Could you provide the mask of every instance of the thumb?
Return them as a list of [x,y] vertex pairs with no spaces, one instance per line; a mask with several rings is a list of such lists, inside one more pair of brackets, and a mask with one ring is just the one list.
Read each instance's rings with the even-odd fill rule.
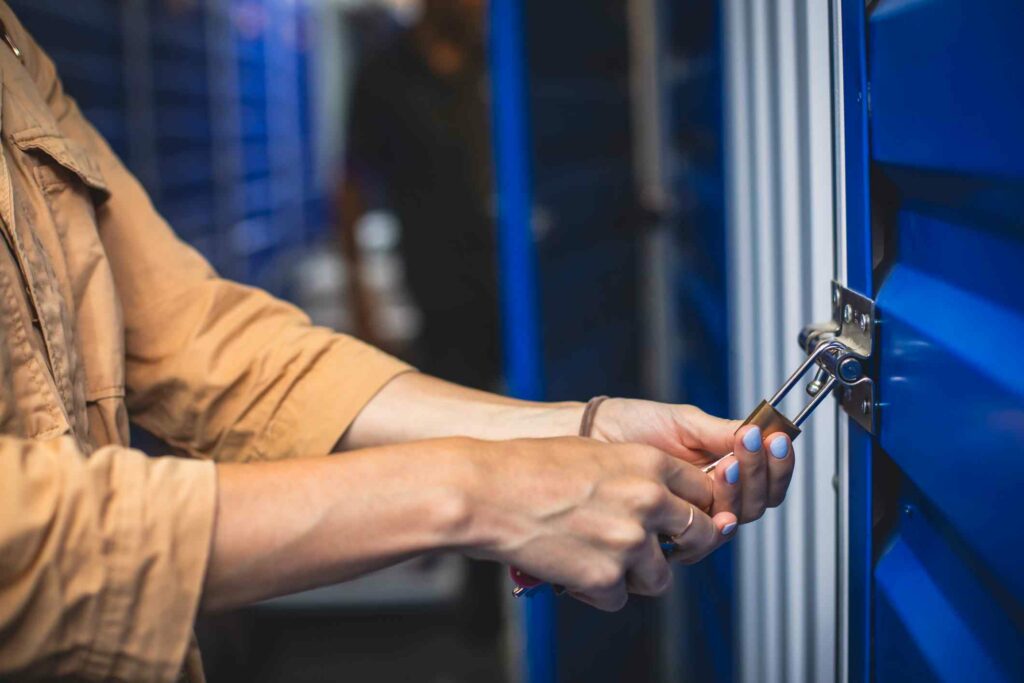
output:
[[717,417],[709,414],[691,405],[691,410],[686,419],[696,443],[689,445],[693,448],[702,450],[717,456],[722,456],[732,451],[735,432],[741,427],[743,421]]

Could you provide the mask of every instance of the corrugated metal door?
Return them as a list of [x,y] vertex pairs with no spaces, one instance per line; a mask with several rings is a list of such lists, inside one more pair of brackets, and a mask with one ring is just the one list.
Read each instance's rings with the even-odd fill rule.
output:
[[874,367],[878,391],[877,426],[873,438],[851,422],[843,488],[848,502],[848,672],[851,680],[1024,681],[1024,531],[1020,502],[1024,484],[1024,359],[1019,353],[1024,327],[1024,286],[1019,279],[1024,252],[1024,8],[1020,0],[880,0],[865,7],[863,0],[849,0],[836,5],[841,57],[845,208],[845,268],[849,287],[874,296],[880,313]]

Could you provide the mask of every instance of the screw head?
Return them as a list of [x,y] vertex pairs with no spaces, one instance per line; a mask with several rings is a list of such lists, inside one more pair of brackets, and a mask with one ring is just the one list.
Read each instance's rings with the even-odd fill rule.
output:
[[869,414],[871,409],[871,402],[866,399],[861,402],[861,412],[865,415]]
[[833,305],[837,306],[839,305],[841,296],[838,287],[833,289],[832,297]]
[[861,331],[866,331],[869,325],[869,319],[867,313],[861,313],[858,318],[858,324]]
[[850,382],[855,381],[861,377],[863,371],[861,363],[855,358],[845,358],[838,368],[840,377],[845,381]]
[[848,323],[853,320],[853,310],[851,305],[847,304],[843,310],[843,317],[844,321]]

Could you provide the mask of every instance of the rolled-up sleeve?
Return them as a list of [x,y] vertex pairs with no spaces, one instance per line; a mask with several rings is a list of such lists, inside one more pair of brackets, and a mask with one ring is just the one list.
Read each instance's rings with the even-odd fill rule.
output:
[[216,485],[214,465],[208,461],[176,458],[152,459],[130,449],[106,447],[84,458],[70,437],[40,442],[0,436],[0,678],[6,680],[47,679],[70,674],[77,680],[173,681],[179,673],[200,598],[207,563],[214,520]]
[[8,27],[25,47],[25,63],[58,122],[61,132],[84,149],[100,168],[110,193],[96,209],[99,232],[119,296],[125,329],[126,389],[130,419],[188,454],[232,461],[271,459],[327,454],[362,408],[383,385],[396,375],[411,369],[407,365],[351,337],[313,326],[300,310],[257,289],[222,279],[196,251],[181,241],[154,208],[145,191],[65,93],[51,61],[7,10]]
[[[214,279],[194,283],[188,296],[167,300],[148,310],[137,310],[128,340],[129,409],[133,420],[176,446],[196,455],[208,455],[218,460],[267,460],[327,454],[373,395],[390,379],[409,367],[354,339],[312,326],[301,312],[260,291]],[[180,322],[174,325],[151,319],[162,315]]]

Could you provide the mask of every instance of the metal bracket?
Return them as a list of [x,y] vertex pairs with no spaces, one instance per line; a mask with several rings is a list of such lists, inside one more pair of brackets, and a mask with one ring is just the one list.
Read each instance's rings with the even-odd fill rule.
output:
[[813,396],[822,386],[826,377],[834,376],[839,383],[835,390],[841,405],[850,418],[871,434],[875,434],[877,423],[877,408],[873,381],[868,375],[873,349],[874,334],[878,324],[874,301],[833,281],[832,286],[832,321],[805,327],[800,333],[799,342],[809,355],[826,341],[837,342],[840,352],[821,355],[818,360],[819,376],[807,389]]
[[852,351],[868,360],[872,356],[874,328],[877,324],[874,301],[833,281],[832,286],[832,307],[833,321],[840,325],[838,338],[849,346]]

